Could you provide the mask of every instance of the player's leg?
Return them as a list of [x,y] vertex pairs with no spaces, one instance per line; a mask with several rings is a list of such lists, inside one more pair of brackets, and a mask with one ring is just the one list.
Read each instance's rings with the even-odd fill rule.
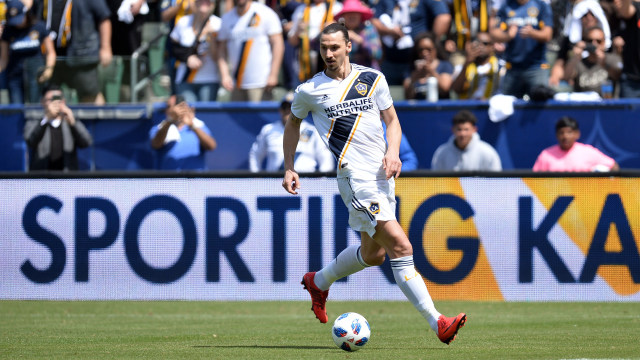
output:
[[414,266],[412,245],[400,225],[395,219],[388,221],[379,221],[373,238],[389,255],[395,281],[407,298],[428,322],[430,326],[436,333],[441,341],[448,344],[454,339],[459,328],[463,326],[466,320],[466,316],[463,312],[456,317],[449,318],[444,316],[437,311],[422,276],[416,270]]
[[[328,290],[332,283],[339,279],[374,265],[378,265],[384,261],[384,250],[372,241],[364,246],[352,245],[343,250],[335,259],[318,271],[306,273],[301,282],[312,298],[312,310],[322,324],[328,321],[325,305],[328,294]],[[362,206],[356,194],[357,185],[347,178],[338,178],[338,187],[342,198],[349,212],[349,224],[354,230],[359,231],[363,234],[375,232],[376,221],[374,215]],[[382,251],[377,260],[382,259],[379,263],[374,262],[369,263],[363,259],[363,248],[367,254]]]
[[339,279],[347,276],[371,266],[364,261],[361,254],[361,245],[352,245],[343,250],[334,260],[317,272],[308,272],[303,277],[302,283],[311,296],[312,300],[312,310],[321,323],[326,323],[328,320],[325,304],[328,296],[328,290],[332,283]]

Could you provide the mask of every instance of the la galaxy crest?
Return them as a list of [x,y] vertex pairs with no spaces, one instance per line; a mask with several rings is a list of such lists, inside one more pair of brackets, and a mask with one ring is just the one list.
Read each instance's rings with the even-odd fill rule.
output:
[[369,205],[368,209],[371,214],[376,215],[380,213],[380,207],[378,202],[373,202]]
[[360,82],[358,82],[354,87],[354,88],[361,96],[365,96],[367,93],[368,88],[367,84]]

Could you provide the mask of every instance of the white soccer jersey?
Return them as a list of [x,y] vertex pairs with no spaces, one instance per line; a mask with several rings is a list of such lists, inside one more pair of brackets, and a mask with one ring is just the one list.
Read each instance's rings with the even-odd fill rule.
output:
[[[313,125],[303,120],[300,127],[300,139],[295,153],[294,168],[297,172],[313,172],[317,171],[326,172],[334,170],[335,164],[333,157],[316,131]],[[249,155],[249,165],[250,171],[255,172],[260,171],[262,163],[266,157],[265,171],[273,171],[284,170],[284,158],[283,147],[284,125],[279,121],[264,125],[251,148]]]
[[349,177],[367,180],[381,179],[386,178],[382,163],[387,146],[384,136],[380,111],[390,108],[393,103],[385,77],[381,72],[373,69],[352,63],[352,70],[346,79],[338,81],[326,76],[324,72],[319,73],[306,82],[298,86],[292,106],[292,114],[299,118],[304,118],[311,112],[315,126],[321,137],[337,160],[337,177]]
[[260,88],[266,86],[271,67],[272,53],[269,36],[282,33],[282,25],[278,16],[270,7],[253,1],[248,11],[240,17],[235,8],[224,14],[222,18],[222,25],[218,35],[218,40],[227,42],[227,48],[229,67],[237,87],[243,89]]
[[[209,37],[206,41],[202,42],[198,47],[198,55],[202,61],[202,65],[199,69],[190,71],[185,63],[179,63],[177,67],[176,74],[176,83],[218,83],[220,79],[217,65],[211,56],[209,45]],[[193,27],[193,21],[194,15],[187,15],[180,19],[170,34],[170,38],[184,47],[189,47],[193,45],[196,40],[196,32]],[[221,26],[221,18],[211,14],[208,24],[210,36],[214,36],[219,30]]]

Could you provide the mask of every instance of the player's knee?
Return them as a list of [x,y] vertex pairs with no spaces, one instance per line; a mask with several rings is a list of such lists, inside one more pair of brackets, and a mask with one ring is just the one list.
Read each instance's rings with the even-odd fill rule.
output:
[[393,245],[392,249],[394,257],[400,257],[409,256],[413,255],[413,251],[410,241],[405,241],[407,242],[399,242]]
[[363,259],[366,264],[370,266],[379,266],[383,264],[385,260],[385,254],[379,255],[381,254],[363,254]]

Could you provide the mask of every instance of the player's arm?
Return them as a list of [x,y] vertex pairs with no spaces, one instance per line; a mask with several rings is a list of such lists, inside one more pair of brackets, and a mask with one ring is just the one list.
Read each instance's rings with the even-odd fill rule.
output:
[[300,188],[300,183],[298,174],[295,171],[294,166],[295,154],[300,135],[300,128],[302,120],[291,114],[285,125],[283,137],[284,167],[285,172],[282,185],[285,189],[285,190],[291,194],[297,194],[296,190]]
[[387,179],[391,178],[392,176],[396,178],[400,175],[402,164],[399,157],[399,150],[402,134],[401,126],[400,125],[397,114],[393,105],[387,109],[381,111],[381,116],[387,127],[386,135],[388,146],[386,153],[383,159],[383,167],[384,167]]

